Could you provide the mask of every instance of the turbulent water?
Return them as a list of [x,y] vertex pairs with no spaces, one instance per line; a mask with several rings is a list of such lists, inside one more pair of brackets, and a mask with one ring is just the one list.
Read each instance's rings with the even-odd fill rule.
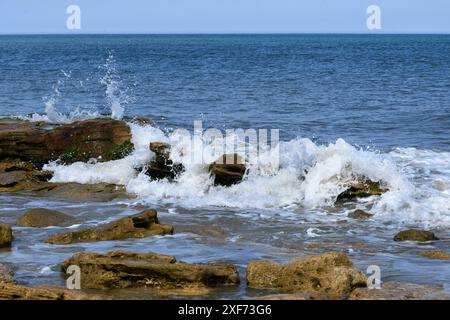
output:
[[[130,124],[135,151],[124,159],[103,163],[47,164],[44,168],[54,172],[53,182],[106,182],[124,185],[129,193],[136,194],[137,199],[97,204],[68,202],[25,195],[1,194],[0,220],[11,224],[26,207],[49,207],[78,216],[88,225],[97,225],[148,207],[157,207],[161,221],[175,225],[175,236],[56,247],[40,243],[49,234],[60,232],[65,228],[30,229],[17,227],[17,239],[11,251],[0,252],[0,259],[16,264],[18,278],[25,283],[62,283],[57,265],[66,257],[83,250],[104,252],[111,250],[154,251],[178,256],[181,260],[201,262],[223,260],[237,264],[243,278],[248,260],[263,258],[285,261],[296,255],[334,250],[345,250],[361,270],[374,263],[381,267],[383,279],[448,285],[450,281],[448,262],[423,258],[420,253],[431,249],[448,250],[448,240],[422,245],[392,242],[393,234],[407,227],[431,228],[439,236],[449,236],[450,226],[450,57],[450,36],[329,36],[325,35],[253,36],[38,36],[0,37],[0,115],[20,117],[28,121],[45,121],[61,123],[107,115],[119,120],[126,116],[149,116],[157,122],[153,125]],[[192,141],[183,129],[193,130],[193,120],[202,120],[204,128],[254,128],[281,129],[277,153],[262,150],[257,162],[251,164],[242,183],[230,187],[215,187],[207,169],[222,145],[215,140]],[[184,164],[186,170],[173,181],[154,181],[138,170],[155,156],[148,148],[151,141],[169,142],[172,146],[171,159]],[[366,176],[390,189],[383,196],[367,198],[350,205],[335,205],[336,198],[356,176]],[[354,221],[346,215],[356,208],[366,209],[375,215],[369,221]],[[223,298],[263,294],[247,290],[244,284],[237,289],[219,293]],[[211,161],[200,164],[190,163],[191,157],[201,151]],[[238,151],[243,157],[250,144],[242,140]]]

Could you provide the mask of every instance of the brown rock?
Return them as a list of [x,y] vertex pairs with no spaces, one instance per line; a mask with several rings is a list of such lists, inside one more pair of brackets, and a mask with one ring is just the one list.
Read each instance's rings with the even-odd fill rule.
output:
[[450,260],[450,255],[449,253],[433,250],[435,251],[428,251],[421,254],[423,256],[433,259]]
[[300,293],[296,294],[281,294],[271,295],[259,297],[256,299],[261,300],[338,300],[342,299],[339,296],[331,294],[321,293],[314,293],[310,294],[306,293]]
[[0,159],[14,158],[39,164],[43,164],[61,157],[67,164],[77,161],[85,161],[95,157],[100,161],[108,161],[122,157],[132,149],[130,129],[125,122],[107,119],[79,121],[64,125],[54,125],[32,122],[0,122]]
[[214,177],[214,185],[226,186],[230,186],[237,183],[241,182],[244,176],[246,169],[243,159],[239,155],[235,154],[225,154],[210,165],[209,170]]
[[83,253],[76,254],[62,264],[62,269],[65,273],[69,265],[76,265],[80,267],[81,271],[81,286],[85,288],[100,289],[142,287],[165,289],[212,288],[222,286],[235,285],[239,283],[239,277],[235,267],[227,264],[189,264],[181,261],[177,261],[175,257],[150,253],[143,254],[127,252],[112,252],[107,254]]
[[36,227],[38,228],[52,226],[67,226],[71,224],[75,221],[75,218],[60,212],[52,210],[41,208],[34,208],[26,211],[16,222],[17,225],[27,227]]
[[439,240],[432,232],[414,229],[410,229],[408,230],[402,231],[395,235],[394,237],[394,241],[414,241],[423,242],[428,241]]
[[355,219],[368,219],[372,217],[374,215],[362,210],[360,210],[358,209],[348,214],[348,217]]
[[180,173],[184,170],[183,164],[178,163],[174,163],[170,158],[170,145],[166,143],[160,142],[151,142],[149,147],[151,151],[155,153],[154,159],[149,163],[148,168],[146,174],[150,176],[152,179],[157,180],[165,179],[172,180]]
[[11,283],[14,282],[13,273],[9,267],[1,263],[0,264],[0,283],[3,282]]
[[51,184],[47,182],[52,176],[51,172],[44,171],[35,170],[31,171],[12,171],[8,172],[0,173],[0,192],[6,192],[29,191],[38,191],[49,188]]
[[445,296],[443,293],[443,288],[436,286],[414,284],[394,282],[387,282],[382,285],[381,289],[355,288],[349,297],[350,300],[420,300],[443,299],[449,299],[449,295]]
[[347,190],[338,195],[336,200],[337,202],[341,201],[352,200],[359,198],[374,196],[378,196],[388,191],[388,189],[382,188],[380,182],[375,182],[365,178],[361,182],[355,183],[350,184]]
[[125,187],[112,184],[99,183],[95,184],[65,183],[52,183],[47,186],[47,188],[44,188],[38,193],[48,197],[67,199],[73,201],[84,201],[107,202],[116,199],[128,199],[134,197],[126,193]]
[[18,159],[4,159],[4,160],[0,162],[0,173],[15,171],[28,171],[26,172],[32,171],[35,169],[32,163],[28,162],[24,162]]
[[6,247],[10,247],[13,239],[11,226],[6,224],[0,223],[0,248]]
[[0,300],[94,300],[103,299],[103,297],[85,294],[72,290],[68,290],[60,288],[52,287],[28,287],[15,284],[14,283],[0,282]]
[[53,244],[67,244],[83,242],[90,242],[114,240],[119,240],[131,238],[141,238],[158,235],[173,234],[173,227],[169,225],[159,224],[156,210],[147,210],[138,214],[122,218],[116,221],[110,223],[102,227],[94,228],[50,236],[45,242]]
[[364,274],[353,267],[352,263],[344,253],[339,253],[332,252],[305,258],[298,258],[285,265],[275,263],[267,260],[255,261],[249,263],[247,270],[247,282],[250,287],[272,289],[282,292],[295,293],[324,293],[342,296],[346,296],[354,289],[358,287],[365,287],[367,284],[367,280]]

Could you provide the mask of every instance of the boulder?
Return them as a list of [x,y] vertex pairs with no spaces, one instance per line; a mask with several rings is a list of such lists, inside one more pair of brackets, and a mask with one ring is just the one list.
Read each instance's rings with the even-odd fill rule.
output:
[[141,238],[158,235],[173,234],[173,227],[169,225],[160,224],[157,218],[157,214],[156,210],[147,210],[138,214],[125,217],[100,227],[87,229],[79,231],[72,232],[54,235],[50,237],[44,242],[54,244],[67,244],[83,242],[93,242],[100,241],[119,240],[131,238]]
[[213,175],[214,179],[214,185],[219,186],[230,186],[237,183],[241,182],[246,172],[246,168],[243,159],[239,155],[235,154],[225,154],[213,163],[209,167],[209,172]]
[[3,282],[12,283],[14,282],[13,273],[9,267],[1,263],[0,264],[0,283]]
[[308,257],[295,259],[287,264],[280,264],[267,260],[254,261],[249,263],[247,270],[247,283],[251,288],[272,289],[280,292],[289,293],[324,293],[336,295],[342,297],[349,295],[355,288],[367,286],[367,278],[362,272],[353,267],[351,262],[345,253],[328,252],[324,254]]
[[52,172],[35,170],[31,171],[26,171],[20,170],[18,171],[11,171],[0,173],[0,192],[6,192],[29,191],[35,191],[46,190],[52,185],[48,181],[52,176]]
[[107,254],[85,253],[77,253],[62,264],[62,271],[65,272],[70,265],[78,265],[81,270],[81,284],[82,288],[100,289],[142,287],[165,289],[210,288],[235,285],[239,283],[238,272],[234,266],[227,264],[191,264],[179,261],[175,257],[151,253],[113,252]]
[[423,242],[427,241],[440,240],[432,232],[414,229],[408,229],[410,230],[405,230],[400,232],[395,235],[393,240],[396,241],[414,241]]
[[157,180],[165,179],[172,180],[180,173],[184,170],[183,164],[178,163],[174,163],[170,158],[170,145],[166,143],[160,142],[151,142],[149,147],[151,151],[155,153],[155,158],[149,162],[146,174],[150,176],[152,179]]
[[337,202],[350,200],[354,200],[358,198],[361,198],[373,196],[379,196],[388,191],[388,189],[381,187],[381,183],[372,181],[364,177],[361,182],[352,183],[348,186],[347,190],[343,192],[338,195],[336,200]]
[[372,217],[374,215],[359,209],[348,214],[348,217],[355,219],[368,219]]
[[86,161],[92,158],[96,158],[100,161],[107,161],[121,158],[131,152],[133,148],[130,129],[125,122],[108,119],[96,119],[75,122],[70,124],[56,125],[40,122],[0,122],[0,159],[12,158],[39,164],[44,164],[51,160],[62,159],[66,164],[78,161]]
[[449,260],[450,260],[450,254],[448,253],[435,250],[431,251],[428,251],[421,254],[421,255],[432,259]]
[[98,300],[104,298],[100,296],[90,295],[74,291],[55,287],[28,287],[12,283],[4,282],[0,282],[0,300]]
[[349,297],[349,300],[421,300],[444,299],[449,299],[449,296],[444,294],[442,287],[438,286],[424,285],[407,283],[393,282],[387,282],[382,284],[381,289],[358,288],[354,289]]
[[37,227],[37,228],[53,226],[62,226],[62,227],[70,225],[75,221],[75,218],[60,212],[52,210],[41,208],[35,208],[26,211],[16,222],[17,225],[25,227]]
[[12,230],[11,226],[7,224],[0,223],[0,248],[9,247],[11,246],[11,243],[13,239]]

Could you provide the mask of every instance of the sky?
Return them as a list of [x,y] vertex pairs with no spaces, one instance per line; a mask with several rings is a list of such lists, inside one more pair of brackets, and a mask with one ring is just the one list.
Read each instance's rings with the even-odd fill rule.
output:
[[[77,33],[381,33],[450,33],[450,0],[433,0],[429,1],[417,0],[0,0],[0,34],[60,33],[64,34]],[[366,10],[369,5],[378,5],[381,11],[381,30],[368,30],[366,23],[368,16]],[[69,30],[65,24],[69,16],[66,12],[68,5],[78,5],[81,10],[81,29]]]

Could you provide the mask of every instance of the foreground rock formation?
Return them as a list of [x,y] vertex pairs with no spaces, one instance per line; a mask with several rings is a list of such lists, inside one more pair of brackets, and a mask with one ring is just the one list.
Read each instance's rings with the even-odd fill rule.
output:
[[68,290],[60,288],[54,287],[28,287],[12,283],[4,282],[0,282],[0,300],[93,300],[104,299],[104,297],[97,296],[84,294],[73,290]]
[[120,158],[132,150],[130,127],[124,122],[108,119],[80,121],[63,125],[53,125],[43,122],[0,122],[0,160],[7,158],[31,162],[37,164],[44,164],[51,160],[61,159],[68,164],[77,161],[86,161],[93,157],[101,161],[107,161]]
[[288,293],[323,293],[336,295],[340,297],[348,296],[355,288],[367,286],[367,278],[362,272],[354,268],[346,254],[331,252],[304,258],[298,258],[293,260],[287,264],[279,264],[268,260],[254,261],[249,263],[247,270],[247,280],[249,287],[271,289],[281,292]]
[[13,240],[12,230],[11,226],[6,224],[0,223],[0,248],[6,247],[10,247],[11,246],[12,238]]
[[170,145],[166,143],[160,142],[152,142],[149,147],[151,151],[155,153],[154,159],[149,163],[148,168],[146,174],[155,180],[165,179],[172,180],[180,173],[184,170],[183,164],[175,163],[170,159]]
[[383,284],[381,289],[356,288],[349,297],[350,300],[432,300],[449,299],[449,296],[443,293],[443,287],[406,283],[394,282],[387,282]]
[[31,227],[42,228],[40,227],[59,226],[67,226],[74,223],[75,218],[60,212],[43,208],[35,208],[26,211],[16,222],[17,226]]
[[157,218],[157,214],[156,210],[147,210],[138,214],[126,217],[123,218],[100,227],[50,236],[45,242],[53,244],[67,244],[83,242],[89,242],[115,240],[119,240],[131,238],[141,238],[158,235],[173,234],[173,227],[169,225],[160,224]]
[[113,252],[106,254],[84,253],[79,253],[64,262],[61,268],[65,272],[70,265],[76,265],[80,267],[81,271],[81,288],[103,289],[137,287],[147,287],[164,289],[209,288],[213,288],[221,286],[237,285],[239,282],[239,277],[235,267],[227,264],[189,264],[181,261],[177,261],[175,257],[150,253],[143,254],[127,252]]
[[235,154],[225,154],[210,165],[209,170],[214,178],[214,185],[226,186],[230,186],[237,183],[241,182],[244,176],[246,169],[243,159],[239,155]]
[[414,229],[408,229],[410,230],[405,230],[400,232],[394,236],[394,241],[414,241],[423,242],[427,241],[440,240],[432,232]]

